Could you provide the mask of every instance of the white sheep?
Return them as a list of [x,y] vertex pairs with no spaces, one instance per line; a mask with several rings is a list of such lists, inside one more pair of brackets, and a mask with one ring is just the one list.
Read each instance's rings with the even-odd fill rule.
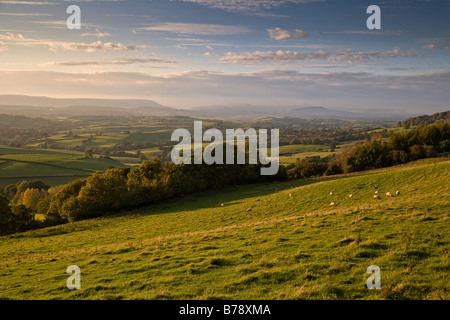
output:
[[399,191],[396,191],[396,194],[397,196],[401,194],[400,193]]
[[222,203],[221,206],[222,207],[226,206]]
[[352,198],[353,196],[353,194],[351,194],[350,193],[349,198]]
[[375,190],[375,194],[378,194],[380,192],[376,191]]
[[374,195],[374,199],[381,199],[379,195]]
[[252,210],[252,208],[249,208],[245,211],[247,212],[251,212]]
[[392,197],[392,194],[389,192],[387,192],[386,195],[388,197]]
[[292,197],[292,194],[290,192],[289,197]]
[[336,202],[332,202],[331,201],[330,206],[337,206],[337,203]]
[[333,196],[333,192],[330,192],[330,196]]

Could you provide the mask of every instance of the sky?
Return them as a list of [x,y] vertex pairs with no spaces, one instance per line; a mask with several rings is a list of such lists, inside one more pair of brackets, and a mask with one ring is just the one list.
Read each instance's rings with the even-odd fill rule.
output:
[[[426,114],[450,109],[450,0],[406,1],[320,0],[114,0],[52,1],[48,0],[0,1],[0,94],[19,94],[67,98],[129,98],[150,99],[164,105],[180,108],[250,104],[276,107],[287,106],[297,107],[322,106],[329,108],[359,110],[391,109],[398,112]],[[81,11],[81,30],[67,28],[67,7],[77,4]],[[366,23],[370,15],[366,11],[371,4],[381,8],[381,29],[368,30]]]

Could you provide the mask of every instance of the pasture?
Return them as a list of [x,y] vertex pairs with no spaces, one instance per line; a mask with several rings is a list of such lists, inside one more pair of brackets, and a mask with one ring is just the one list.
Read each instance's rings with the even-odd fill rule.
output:
[[[162,204],[113,216],[73,223],[0,238],[0,298],[5,299],[449,299],[449,195],[450,161],[445,159],[430,159],[396,167],[326,178],[233,187],[191,195]],[[78,265],[81,269],[81,290],[71,291],[66,288],[68,265]],[[368,290],[366,270],[371,264],[381,267],[381,290]],[[373,200],[374,185],[378,185],[381,200]],[[395,194],[398,189],[400,196],[385,197],[386,191]],[[332,201],[337,203],[337,207],[329,206]]]

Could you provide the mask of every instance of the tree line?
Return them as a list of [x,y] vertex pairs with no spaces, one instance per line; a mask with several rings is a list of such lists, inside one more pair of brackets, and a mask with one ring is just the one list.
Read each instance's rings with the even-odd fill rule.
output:
[[424,158],[434,157],[441,153],[450,152],[450,121],[447,121],[403,131],[395,132],[386,140],[379,139],[367,140],[363,143],[359,143],[351,147],[345,149],[334,155],[323,158],[317,157],[311,157],[296,161],[296,164],[287,168],[288,178],[295,179],[307,178],[315,176],[340,174],[392,166]]

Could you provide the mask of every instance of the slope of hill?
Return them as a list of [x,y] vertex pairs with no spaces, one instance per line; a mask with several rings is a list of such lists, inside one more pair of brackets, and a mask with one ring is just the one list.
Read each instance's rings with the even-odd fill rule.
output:
[[416,126],[421,126],[434,123],[441,122],[450,121],[450,111],[444,111],[446,112],[442,112],[436,113],[432,115],[424,115],[407,119],[402,122],[403,127]]
[[65,99],[16,95],[0,95],[0,114],[17,115],[40,117],[61,117],[87,115],[99,115],[122,116],[138,115],[155,116],[164,116],[184,114],[184,111],[161,105],[151,100],[133,99]]
[[[27,299],[356,299],[449,299],[449,235],[448,220],[450,164],[449,159],[429,159],[403,166],[329,178],[236,187],[224,190],[193,195],[153,207],[110,217],[79,222],[0,238],[0,298]],[[77,264],[81,269],[81,290],[71,291],[66,288],[66,268]],[[381,268],[381,290],[368,290],[366,268],[374,264]],[[375,201],[373,185],[377,185],[382,199]],[[385,197],[387,191],[394,194],[397,189],[401,192],[399,196]],[[330,207],[330,201],[337,201],[338,207]]]
[[99,99],[79,98],[67,99],[43,97],[19,95],[0,95],[0,104],[3,105],[29,106],[34,107],[44,107],[61,108],[73,106],[98,106],[116,108],[136,108],[144,106],[162,108],[163,106],[151,100],[137,99]]

